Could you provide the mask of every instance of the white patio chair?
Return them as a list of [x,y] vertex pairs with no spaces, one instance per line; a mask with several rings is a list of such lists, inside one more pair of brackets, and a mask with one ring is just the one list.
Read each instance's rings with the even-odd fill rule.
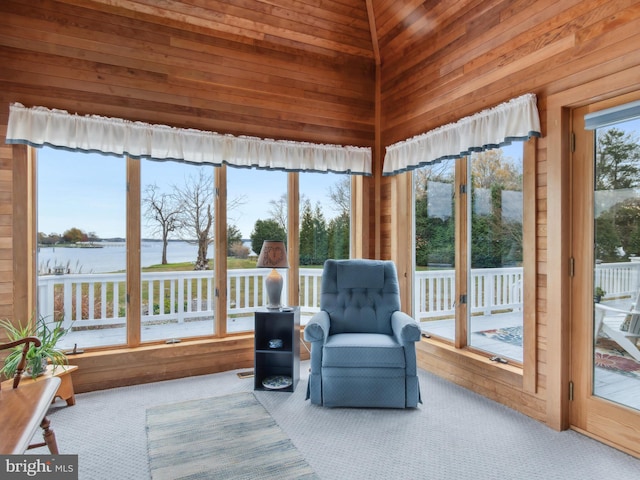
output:
[[637,345],[637,341],[640,336],[640,307],[637,300],[632,309],[627,311],[598,303],[595,304],[595,341],[597,341],[598,336],[604,333],[636,360],[640,362],[640,350]]

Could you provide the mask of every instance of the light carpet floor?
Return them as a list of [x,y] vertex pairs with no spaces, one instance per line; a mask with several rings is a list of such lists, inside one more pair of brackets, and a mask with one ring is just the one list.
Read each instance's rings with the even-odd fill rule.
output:
[[[311,405],[305,399],[308,362],[301,362],[301,380],[294,393],[258,391],[254,394],[322,480],[416,479],[439,480],[533,480],[600,480],[618,478],[631,479],[640,478],[640,460],[572,431],[557,432],[508,408],[423,371],[419,372],[423,404],[412,410],[330,409]],[[146,411],[151,407],[190,400],[253,390],[253,378],[241,379],[233,371],[224,373],[94,392],[76,395],[76,406],[69,407],[58,399],[52,408],[51,418],[61,453],[78,453],[80,480],[138,480],[150,478],[145,427]],[[31,453],[46,453],[38,448]]]

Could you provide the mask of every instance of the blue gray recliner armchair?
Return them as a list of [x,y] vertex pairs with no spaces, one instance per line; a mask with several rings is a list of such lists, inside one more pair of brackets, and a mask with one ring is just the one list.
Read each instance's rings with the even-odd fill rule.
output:
[[392,261],[361,260],[327,260],[324,265],[321,288],[320,311],[311,318],[304,331],[304,339],[311,343],[311,369],[306,397],[314,404],[332,407],[375,407],[398,408],[415,407],[421,401],[416,366],[415,342],[419,340],[421,332],[418,323],[408,315],[400,311],[399,287],[395,265]]

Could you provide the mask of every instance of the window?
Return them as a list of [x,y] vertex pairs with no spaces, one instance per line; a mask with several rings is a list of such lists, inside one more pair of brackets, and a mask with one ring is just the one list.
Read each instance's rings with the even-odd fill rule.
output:
[[[227,168],[227,247],[228,251],[227,272],[227,332],[231,333],[254,330],[253,312],[260,306],[266,305],[266,293],[263,288],[265,276],[269,274],[269,269],[256,269],[257,258],[264,240],[287,240],[287,173],[280,171],[258,170]],[[282,303],[286,304],[288,275],[286,271],[280,271],[284,281],[282,293]]]
[[421,322],[422,330],[433,336],[459,346],[467,346],[505,360],[523,362],[523,335],[524,285],[523,258],[525,254],[523,235],[523,143],[518,142],[509,146],[477,153],[458,160],[446,160],[414,170],[414,218],[415,272],[414,315]]
[[196,165],[174,162],[160,162],[141,160],[141,238],[140,251],[141,269],[140,278],[141,294],[141,341],[166,340],[186,337],[209,336],[215,333],[214,313],[215,307],[213,236],[214,230],[214,167],[210,165]]
[[[269,272],[256,269],[257,255],[265,239],[287,239],[290,211],[299,211],[300,244],[296,248],[301,260],[299,299],[288,300],[289,269],[281,272],[285,280],[283,304],[301,304],[307,317],[319,309],[321,266],[326,258],[349,258],[351,177],[337,174],[301,173],[198,165],[169,161],[161,162],[65,151],[45,147],[37,151],[38,291],[38,313],[61,320],[73,327],[62,343],[65,349],[127,345],[217,335],[216,304],[219,297],[216,290],[214,235],[216,222],[226,222],[226,334],[253,330],[253,312],[265,304],[264,278]],[[215,195],[222,190],[226,196],[226,216],[215,215]],[[216,168],[225,169],[225,189],[216,188]],[[303,192],[301,200],[289,200],[288,190],[293,185]]]
[[[82,154],[48,148],[43,148],[37,154],[37,243],[37,293],[39,314],[49,320],[62,321],[66,329],[73,324],[73,334],[63,337],[62,348],[73,348],[75,344],[86,347],[127,344],[126,287],[126,248],[127,242],[126,213],[126,159],[122,157],[109,157],[96,154]],[[108,330],[101,327],[109,324]]]
[[523,173],[522,142],[510,146],[474,154],[469,159],[470,168],[466,185],[471,185],[471,198],[466,203],[470,211],[469,233],[470,259],[467,277],[469,283],[467,298],[467,328],[469,345],[494,355],[523,362],[523,295],[524,287],[523,264],[523,212],[522,177]]
[[[99,249],[90,262],[104,261],[115,252],[119,255],[118,267],[111,265],[98,278],[82,279],[69,267],[81,265],[76,257],[65,264],[54,258],[51,270],[44,268],[38,279],[37,294],[32,295],[30,272],[19,279],[26,293],[18,308],[23,311],[34,310],[33,298],[41,315],[62,315],[62,321],[73,324],[72,333],[90,330],[97,341],[80,341],[79,336],[69,335],[66,339],[73,347],[119,345],[135,346],[148,341],[177,341],[185,337],[246,331],[250,329],[247,312],[266,304],[261,273],[254,272],[251,257],[266,239],[295,237],[291,259],[298,255],[298,174],[285,171],[335,171],[371,174],[371,149],[233,136],[90,115],[81,116],[42,107],[27,108],[17,103],[11,105],[6,138],[7,143],[41,147],[45,159],[49,153],[46,144],[68,149],[73,165],[57,170],[75,175],[72,183],[57,180],[52,184],[61,188],[59,197],[46,191],[51,178],[58,178],[43,166],[35,178],[40,186],[42,203],[30,204],[27,196],[21,197],[18,207],[29,209],[29,215],[18,224],[27,240],[19,256],[31,264],[29,251],[35,238],[31,213],[44,225],[62,210],[72,219],[88,205],[94,207],[80,220],[87,225],[98,225],[94,230],[71,227],[68,243],[78,256],[81,249]],[[349,247],[344,236],[327,233],[326,242],[334,257]],[[29,153],[24,171],[24,192],[31,192],[35,169]],[[111,171],[120,165],[120,192],[111,191]],[[57,232],[40,232],[37,241],[46,247]],[[179,258],[191,245],[196,248],[193,262]],[[249,261],[247,272],[242,272],[241,261],[228,268],[228,259]],[[107,238],[98,228],[107,230],[114,221],[119,225]],[[227,176],[227,164],[246,169]],[[284,227],[280,208],[285,204],[289,224]],[[245,195],[253,199],[245,211],[240,210]],[[346,215],[341,216],[342,233],[348,235]],[[90,156],[86,151],[103,151],[106,157]],[[288,299],[297,296],[293,287],[287,290]],[[62,282],[51,277],[75,275]],[[83,198],[72,193],[89,188]],[[229,271],[241,280],[231,284]],[[166,327],[165,333],[153,328],[158,325]],[[296,259],[293,280],[298,280]],[[99,273],[91,262],[91,275]],[[42,285],[45,281],[52,285],[48,290]],[[56,312],[55,302],[63,302]],[[46,210],[52,204],[59,210]],[[248,221],[252,231],[242,224]],[[113,211],[120,204],[119,214]]]
[[339,174],[299,173],[300,194],[299,223],[299,256],[300,260],[299,281],[299,304],[301,308],[301,323],[305,324],[313,313],[319,311],[322,268],[326,259],[350,259],[351,201],[351,177]]
[[421,323],[423,330],[442,338],[453,341],[455,332],[455,311],[456,293],[455,284],[456,244],[455,233],[456,229],[455,206],[455,160],[448,160],[437,164],[423,167],[414,171],[415,265],[415,280],[416,290],[414,314]]

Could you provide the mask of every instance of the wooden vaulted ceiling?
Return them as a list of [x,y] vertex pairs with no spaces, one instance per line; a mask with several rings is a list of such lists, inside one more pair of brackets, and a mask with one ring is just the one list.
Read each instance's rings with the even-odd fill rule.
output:
[[422,36],[433,32],[435,17],[441,22],[447,18],[447,11],[451,16],[469,3],[479,3],[467,1],[454,2],[454,8],[449,2],[416,0],[403,1],[391,0],[141,0],[68,0],[65,2],[91,8],[92,4],[101,10],[175,28],[204,33],[256,45],[298,49],[313,54],[334,57],[351,56],[380,61],[380,50],[389,55],[399,53],[406,44],[414,41],[416,36]]
[[93,0],[93,3],[106,5],[115,13],[183,30],[188,30],[268,48],[303,50],[312,55],[323,55],[334,57],[346,55],[373,59],[372,43],[366,4],[366,0],[330,0],[319,2],[315,0],[180,0],[168,1],[146,0]]

